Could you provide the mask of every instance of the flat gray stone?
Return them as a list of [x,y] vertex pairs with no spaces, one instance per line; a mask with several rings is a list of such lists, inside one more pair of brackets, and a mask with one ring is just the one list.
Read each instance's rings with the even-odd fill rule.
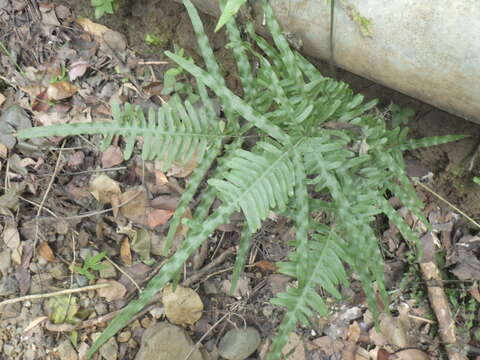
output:
[[[194,345],[194,344],[184,329],[166,322],[160,322],[146,329],[142,337],[140,349],[135,358],[135,360],[175,360],[184,359],[188,354]],[[188,359],[193,360],[203,360],[203,356],[197,348]]]
[[245,360],[257,349],[260,344],[261,340],[259,332],[254,327],[246,327],[248,328],[234,329],[227,332],[220,342],[219,347],[218,347],[220,356],[229,360]]

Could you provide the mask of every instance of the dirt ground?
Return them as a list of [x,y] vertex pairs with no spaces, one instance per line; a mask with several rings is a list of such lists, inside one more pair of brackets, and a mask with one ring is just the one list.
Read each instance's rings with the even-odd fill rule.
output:
[[[3,235],[13,240],[0,246],[0,301],[26,295],[97,284],[97,279],[118,283],[117,293],[100,294],[93,291],[78,293],[74,304],[69,298],[56,301],[32,299],[3,306],[0,313],[0,359],[80,359],[91,341],[103,328],[110,315],[136,296],[136,285],[143,286],[159,268],[162,235],[192,169],[179,169],[175,174],[161,174],[152,163],[144,163],[136,156],[125,162],[115,144],[104,153],[99,151],[99,136],[58,139],[53,148],[46,149],[40,142],[32,149],[17,150],[2,157],[1,180],[3,195],[0,199]],[[135,86],[147,78],[146,63],[152,84],[160,84],[168,65],[162,51],[172,49],[175,44],[185,49],[189,55],[199,60],[195,36],[183,6],[170,0],[121,1],[118,13],[95,21],[89,0],[57,0],[41,9],[44,20],[55,5],[64,5],[56,14],[62,25],[41,23],[36,29],[30,23],[35,11],[14,1],[15,12],[3,16],[0,34],[11,53],[23,54],[26,76],[17,82],[12,75],[17,69],[3,52],[0,65],[5,69],[1,91],[6,98],[1,108],[3,116],[9,106],[16,104],[29,112],[17,108],[12,116],[23,121],[45,124],[109,117],[105,104],[114,96],[135,98]],[[480,127],[428,105],[349,73],[340,71],[339,77],[368,98],[380,98],[380,110],[393,103],[414,108],[416,116],[409,126],[414,137],[469,133],[469,138],[458,142],[412,152],[407,157],[407,163],[414,177],[432,173],[428,186],[432,191],[417,187],[426,204],[426,214],[439,231],[443,247],[442,276],[449,281],[446,292],[454,313],[453,320],[458,329],[458,341],[464,349],[480,346],[477,316],[480,295],[475,284],[479,280],[476,244],[469,243],[468,262],[462,263],[458,243],[465,245],[478,230],[471,222],[458,215],[459,210],[475,220],[480,220],[480,187],[472,178],[480,176],[479,151]],[[353,278],[353,290],[342,289],[345,301],[332,304],[332,315],[328,319],[312,318],[312,325],[299,327],[289,340],[294,360],[348,359],[344,347],[350,346],[352,359],[394,359],[378,350],[404,352],[404,359],[447,358],[438,336],[438,329],[425,288],[421,286],[421,271],[407,259],[411,254],[397,239],[391,226],[380,222],[379,229],[387,263],[386,275],[392,298],[393,316],[383,318],[380,332],[371,329],[372,322],[361,291]],[[203,317],[186,331],[194,342],[201,340],[207,353],[203,359],[217,359],[219,342],[229,329],[246,324],[258,330],[262,343],[250,359],[262,359],[282,315],[282,310],[270,304],[268,300],[288,286],[289,278],[275,272],[274,262],[284,259],[293,229],[285,220],[268,222],[256,236],[245,273],[234,297],[228,295],[233,255],[238,239],[238,224],[224,225],[192,260],[184,274],[183,285],[197,292],[203,303]],[[63,77],[51,68],[63,70],[61,65],[78,59],[78,53],[96,73],[82,80],[82,93],[72,103],[42,107],[44,77]],[[135,359],[146,328],[165,318],[163,304],[152,304],[100,352],[104,359]],[[124,36],[113,42],[120,51],[112,55],[67,20],[73,16],[87,18],[102,24]],[[215,19],[201,16],[230,88],[239,88],[232,56],[225,48],[226,41],[223,32],[214,33]],[[130,190],[154,194],[153,199],[143,198],[118,214],[102,211],[121,203]],[[91,280],[88,269],[74,271],[71,265],[84,263],[103,250],[111,261],[100,257],[103,266]],[[96,188],[97,196],[92,197],[91,178],[103,174],[109,178]],[[151,223],[144,219],[147,207],[155,217],[155,231],[151,231]],[[150,242],[146,253],[139,240],[146,232]],[[72,321],[53,321],[55,312]],[[328,65],[315,61],[318,67],[328,74]],[[12,34],[15,30],[24,35],[24,42]],[[422,355],[405,352],[412,348],[420,350]],[[153,87],[142,89],[156,94]],[[155,42],[144,41],[148,34]],[[150,99],[146,106],[159,101]],[[117,204],[110,199],[118,195]],[[127,88],[125,78],[133,85]]]

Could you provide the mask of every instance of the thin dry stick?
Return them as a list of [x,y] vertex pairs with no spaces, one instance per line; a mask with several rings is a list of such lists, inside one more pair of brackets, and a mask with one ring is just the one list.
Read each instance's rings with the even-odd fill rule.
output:
[[67,289],[59,291],[49,293],[39,294],[28,295],[16,298],[10,299],[0,302],[0,307],[2,306],[19,302],[33,300],[46,298],[75,293],[94,290],[110,286],[112,285],[107,283],[103,283],[101,284],[92,285],[79,288]]
[[445,294],[441,281],[440,273],[436,265],[432,262],[420,263],[420,268],[424,279],[428,282],[434,283],[434,285],[429,285],[427,289],[430,303],[438,321],[440,337],[445,347],[449,360],[466,360],[467,358],[462,354],[457,340],[455,323],[450,309],[448,300]]
[[107,256],[105,256],[105,259],[111,264],[121,273],[126,276],[126,278],[130,280],[132,282],[139,292],[141,291],[141,288],[135,280],[127,273],[122,269],[112,260]]
[[[54,171],[51,177],[48,185],[40,204],[36,215],[38,217],[40,216],[42,209],[50,191],[57,174],[60,166],[60,162],[62,153],[61,149],[58,155]],[[65,139],[62,144],[62,149],[65,143]]]
[[469,221],[473,224],[479,228],[480,228],[480,224],[473,219],[460,209],[451,203],[426,185],[417,180],[414,179],[415,184],[419,185],[435,196],[440,200],[445,203],[456,211],[463,216]]
[[190,286],[201,278],[213,268],[223,263],[226,257],[235,252],[236,248],[235,246],[234,246],[227,249],[208,264],[201,269],[195,272],[195,274],[191,275],[189,278],[185,279],[182,283],[183,286]]

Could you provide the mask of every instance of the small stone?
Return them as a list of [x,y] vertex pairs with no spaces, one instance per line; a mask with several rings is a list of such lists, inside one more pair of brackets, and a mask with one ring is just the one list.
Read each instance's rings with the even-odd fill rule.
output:
[[54,263],[49,270],[49,272],[55,280],[65,280],[65,279],[68,275],[66,266],[62,263]]
[[3,353],[8,356],[12,356],[14,352],[15,347],[13,345],[9,344],[5,344],[3,347]]
[[98,315],[102,315],[106,314],[108,310],[106,304],[102,302],[95,305],[95,310]]
[[[134,360],[175,360],[184,359],[194,345],[194,344],[184,329],[178,326],[172,325],[167,322],[161,322],[152,326],[144,332],[141,342],[141,346]],[[199,349],[195,349],[189,359],[192,360],[204,360]]]
[[68,339],[62,342],[58,347],[59,358],[63,360],[77,360],[78,356],[71,343]]
[[119,357],[117,356],[118,352],[118,345],[114,337],[112,337],[102,346],[100,347],[99,351],[103,358],[109,360],[115,360]]
[[147,328],[151,327],[152,326],[154,322],[155,321],[148,317],[146,317],[142,319],[141,318],[140,322],[142,326],[142,327]]
[[246,359],[257,349],[260,344],[261,340],[259,332],[254,327],[246,327],[248,328],[234,329],[227,332],[220,342],[219,347],[219,354],[226,359],[231,360],[242,360]]
[[119,333],[117,337],[117,341],[120,343],[128,342],[130,339],[132,335],[133,334],[129,331],[124,331],[120,333]]
[[115,278],[117,275],[115,267],[109,262],[105,260],[101,262],[102,267],[105,267],[99,271],[100,277],[100,278],[105,279],[111,278]]
[[159,319],[164,316],[165,316],[165,311],[163,307],[162,306],[158,306],[149,311],[149,312],[154,318],[158,320]]

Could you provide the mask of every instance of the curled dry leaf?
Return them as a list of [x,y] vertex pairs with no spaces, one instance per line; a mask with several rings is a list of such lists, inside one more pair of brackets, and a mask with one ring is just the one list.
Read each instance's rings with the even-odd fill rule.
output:
[[147,194],[143,188],[136,188],[134,189],[130,189],[124,192],[121,196],[121,203],[126,203],[120,209],[120,213],[132,222],[144,225],[148,224],[147,223],[149,202]]
[[118,182],[112,179],[106,175],[102,174],[94,179],[90,184],[89,190],[94,197],[99,201],[105,204],[111,203],[111,198],[115,195],[119,196],[121,193],[120,187]]
[[97,283],[98,284],[106,283],[110,285],[110,286],[97,289],[97,292],[100,297],[104,297],[107,301],[112,301],[120,299],[126,294],[126,289],[124,285],[114,280],[101,279],[97,281]]
[[129,239],[126,235],[122,240],[120,250],[120,256],[122,260],[125,265],[130,266],[132,265],[132,257],[130,244]]
[[60,81],[50,84],[47,90],[47,93],[49,100],[61,100],[66,99],[74,95],[77,91],[77,87],[69,82],[67,81]]
[[47,242],[42,242],[38,247],[37,251],[39,255],[40,256],[46,260],[51,262],[55,261],[55,257],[53,252]]
[[170,219],[174,212],[170,210],[156,209],[149,208],[148,219],[148,225],[150,229],[152,229],[156,228],[156,227],[164,224]]
[[70,81],[74,81],[75,79],[79,78],[84,75],[88,67],[88,63],[84,61],[77,61],[73,63],[72,63],[69,68],[68,75]]
[[112,31],[109,28],[101,24],[95,23],[90,20],[91,19],[85,18],[80,18],[76,19],[76,21],[83,29],[86,32],[96,37],[102,37],[102,35],[108,31]]
[[7,223],[3,232],[3,236],[4,242],[8,248],[13,249],[15,249],[19,247],[20,243],[20,235],[18,231],[16,223],[12,221],[11,221]]
[[173,286],[169,285],[163,289],[163,297],[162,301],[164,305],[166,316],[171,323],[184,326],[193,324],[201,318],[203,309],[203,304],[198,294],[194,290],[178,285],[174,292],[171,287]]

